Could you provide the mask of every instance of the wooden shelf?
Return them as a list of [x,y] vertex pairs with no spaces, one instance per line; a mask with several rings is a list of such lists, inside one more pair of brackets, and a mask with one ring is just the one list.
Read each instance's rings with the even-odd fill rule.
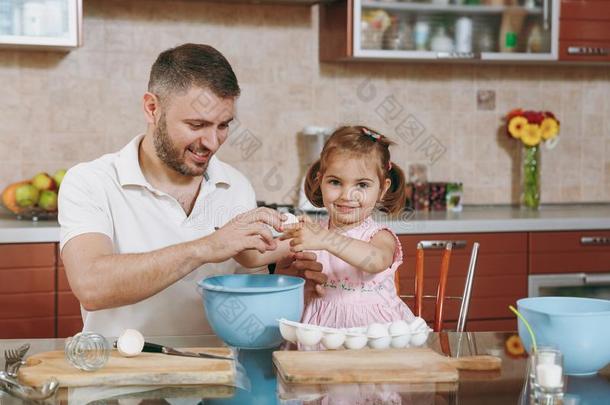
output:
[[476,5],[455,5],[451,4],[445,5],[426,3],[397,2],[393,3],[371,1],[362,1],[362,9],[381,9],[389,11],[401,11],[408,12],[412,11],[420,13],[444,13],[467,14],[473,15],[478,14],[501,14],[510,10],[524,10],[529,14],[535,15],[543,12],[541,7],[530,8],[514,6],[498,6]]

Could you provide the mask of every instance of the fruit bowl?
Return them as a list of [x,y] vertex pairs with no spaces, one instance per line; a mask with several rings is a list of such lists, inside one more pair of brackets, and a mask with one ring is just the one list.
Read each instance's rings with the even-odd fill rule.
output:
[[27,220],[35,222],[43,220],[57,220],[58,215],[57,211],[47,211],[40,208],[35,208],[23,209],[18,212],[13,212],[3,205],[0,204],[0,212],[3,217],[11,217],[15,218],[19,220]]

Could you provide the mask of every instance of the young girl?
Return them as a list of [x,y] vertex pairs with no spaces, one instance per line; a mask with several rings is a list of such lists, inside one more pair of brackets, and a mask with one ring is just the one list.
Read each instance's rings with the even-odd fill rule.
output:
[[[366,127],[360,126],[348,126],[337,129],[328,140],[324,147],[319,160],[312,165],[306,176],[305,193],[313,205],[327,208],[329,218],[321,223],[315,223],[303,216],[299,224],[287,226],[276,251],[269,252],[266,258],[280,258],[288,248],[293,252],[314,250],[328,280],[324,286],[324,294],[308,296],[302,322],[337,328],[365,326],[377,321],[382,323],[400,320],[410,321],[415,317],[405,303],[398,297],[394,282],[394,274],[402,262],[402,247],[397,237],[390,229],[375,222],[371,216],[376,208],[389,213],[397,213],[405,204],[405,181],[403,171],[390,160],[389,146],[393,144],[389,139]],[[248,265],[245,257],[256,252],[248,252],[236,258],[241,264]]]

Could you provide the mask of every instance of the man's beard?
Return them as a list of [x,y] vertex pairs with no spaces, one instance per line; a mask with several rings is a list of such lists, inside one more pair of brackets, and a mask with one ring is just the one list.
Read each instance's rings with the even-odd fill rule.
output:
[[185,159],[180,150],[177,149],[171,140],[168,133],[165,113],[162,113],[157,126],[154,131],[153,136],[153,140],[156,153],[160,160],[166,164],[169,167],[179,173],[186,176],[201,176],[207,168],[208,162],[198,165],[196,169],[191,168],[185,163]]

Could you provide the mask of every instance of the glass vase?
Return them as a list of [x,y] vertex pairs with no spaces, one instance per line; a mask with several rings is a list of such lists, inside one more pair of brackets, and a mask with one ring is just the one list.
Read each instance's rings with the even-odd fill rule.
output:
[[525,146],[523,153],[522,179],[523,183],[522,198],[522,206],[528,209],[535,210],[539,209],[540,199],[540,145],[535,146]]

